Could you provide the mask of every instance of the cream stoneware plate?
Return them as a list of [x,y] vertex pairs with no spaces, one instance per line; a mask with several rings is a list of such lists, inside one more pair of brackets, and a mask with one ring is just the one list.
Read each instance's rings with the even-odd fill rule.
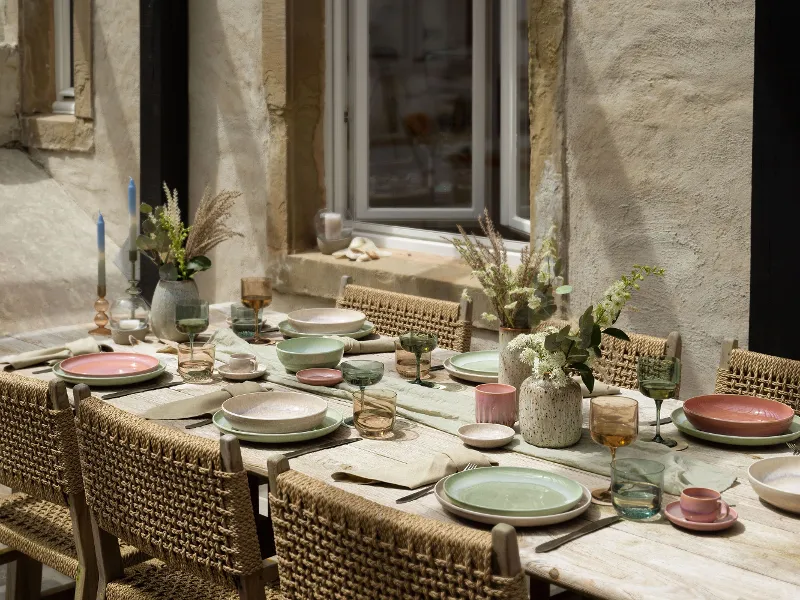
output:
[[85,377],[73,376],[66,373],[60,368],[60,363],[56,363],[53,367],[53,372],[56,376],[65,381],[76,384],[83,383],[92,387],[115,387],[135,384],[151,380],[160,377],[167,367],[159,361],[159,365],[155,370],[136,375],[129,376],[107,377]]
[[240,372],[230,371],[225,367],[219,367],[218,370],[219,374],[224,378],[233,381],[244,381],[262,378],[266,373],[266,366],[260,364],[257,370],[249,372]]
[[723,444],[741,446],[762,446],[780,444],[800,438],[800,417],[795,416],[789,427],[788,431],[781,435],[765,437],[749,437],[722,435],[699,430],[689,422],[682,408],[678,408],[673,411],[671,415],[674,425],[683,433],[698,438]]
[[468,373],[474,373],[479,375],[492,376],[497,377],[499,372],[499,351],[490,350],[486,351],[468,352],[457,355],[450,358],[451,365],[460,371]]
[[60,366],[61,370],[68,375],[78,377],[116,377],[133,376],[155,371],[159,366],[159,360],[152,356],[128,352],[100,352],[71,357],[61,361]]
[[444,487],[446,495],[453,504],[477,512],[511,516],[543,516],[561,513],[571,509],[581,500],[583,489],[579,483],[562,476],[537,469],[518,467],[484,467],[454,474],[446,479]]
[[293,311],[287,315],[287,319],[295,330],[302,333],[318,335],[325,335],[343,333],[352,333],[358,331],[366,321],[366,315],[362,312],[348,309],[332,308],[310,308]]
[[501,447],[507,444],[514,438],[515,432],[512,428],[504,425],[492,423],[475,423],[462,426],[458,430],[458,434],[461,440],[467,445],[478,448],[494,448]]
[[226,419],[231,425],[239,430],[265,434],[288,433],[312,430],[322,423],[328,408],[327,403],[324,399],[307,393],[276,391],[272,392],[258,392],[234,396],[223,403],[221,409]]
[[800,513],[800,456],[783,456],[767,458],[757,461],[748,468],[748,477],[751,485],[761,499],[770,504],[782,509],[796,513]]
[[577,505],[568,511],[552,515],[540,516],[516,516],[498,515],[475,511],[460,507],[451,502],[444,491],[445,478],[437,483],[434,489],[434,495],[445,510],[459,517],[473,521],[492,525],[503,523],[516,527],[536,527],[547,526],[571,520],[583,514],[591,505],[591,495],[588,489],[581,485],[582,495]]
[[284,444],[312,440],[330,434],[342,424],[343,416],[337,411],[329,408],[322,422],[318,427],[311,430],[291,433],[275,434],[266,434],[254,433],[240,430],[229,423],[221,410],[213,415],[212,420],[216,427],[225,433],[229,433],[242,440],[256,443],[277,444]]
[[453,377],[467,381],[478,383],[497,383],[498,379],[497,375],[490,376],[467,372],[456,368],[451,362],[449,357],[443,363],[445,370]]
[[[288,320],[286,320],[279,323],[278,327],[281,334],[288,339],[302,337],[318,337],[318,334],[309,334],[299,332],[292,327]],[[369,321],[365,321],[361,328],[355,332],[334,334],[343,337],[348,337],[354,339],[361,339],[370,335],[374,332],[375,327],[374,324]]]

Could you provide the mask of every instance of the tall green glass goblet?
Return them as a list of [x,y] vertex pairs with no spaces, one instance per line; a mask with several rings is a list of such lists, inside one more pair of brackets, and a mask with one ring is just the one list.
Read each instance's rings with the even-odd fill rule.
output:
[[646,396],[654,399],[656,406],[656,436],[650,441],[672,447],[678,445],[675,440],[664,438],[660,435],[660,413],[663,400],[673,398],[680,381],[681,371],[680,360],[674,357],[649,357],[643,356],[638,358],[637,367],[637,374],[639,391]]

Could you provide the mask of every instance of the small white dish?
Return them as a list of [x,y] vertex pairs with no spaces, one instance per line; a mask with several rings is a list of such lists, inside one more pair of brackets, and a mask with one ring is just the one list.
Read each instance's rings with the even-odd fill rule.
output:
[[260,364],[255,371],[247,372],[230,371],[224,366],[218,368],[218,372],[223,378],[234,381],[244,381],[262,378],[267,372],[266,366]]
[[791,512],[800,513],[800,456],[780,456],[763,459],[755,462],[748,468],[748,477],[752,487],[761,499],[770,504]]
[[256,433],[289,433],[312,430],[321,424],[328,408],[325,400],[314,395],[298,392],[257,392],[232,397],[222,404],[222,412],[229,423],[240,430]]
[[291,312],[286,316],[289,322],[297,332],[321,335],[327,335],[358,332],[366,320],[366,314],[355,310],[334,308],[309,308]]
[[514,429],[505,425],[490,423],[475,423],[462,426],[458,430],[458,434],[460,438],[465,444],[478,448],[496,448],[504,446],[510,442],[514,437],[515,433]]

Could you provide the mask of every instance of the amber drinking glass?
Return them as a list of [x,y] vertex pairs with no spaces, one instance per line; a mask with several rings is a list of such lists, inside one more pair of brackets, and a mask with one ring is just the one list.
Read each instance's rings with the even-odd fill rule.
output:
[[396,392],[386,389],[371,389],[366,392],[362,392],[361,396],[354,395],[353,414],[354,425],[363,438],[382,439],[391,436],[396,414]]
[[[615,462],[617,448],[632,444],[636,440],[638,433],[638,402],[634,399],[623,397],[600,396],[590,399],[590,431],[592,439],[597,443],[610,448],[612,468]],[[594,499],[604,503],[611,503],[611,492],[610,487],[592,490],[592,495]]]
[[215,358],[215,344],[211,343],[192,345],[184,344],[179,344],[178,349],[178,373],[187,383],[208,383],[213,380],[212,376],[214,368]]
[[272,301],[272,289],[270,279],[263,277],[249,277],[241,279],[241,303],[254,310],[254,333],[253,338],[248,341],[252,344],[269,344],[270,340],[266,338],[262,338],[260,334],[260,324],[259,313],[261,309],[270,305]]

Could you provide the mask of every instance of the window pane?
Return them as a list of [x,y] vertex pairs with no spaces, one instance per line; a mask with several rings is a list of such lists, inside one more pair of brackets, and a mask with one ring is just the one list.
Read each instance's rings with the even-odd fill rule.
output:
[[517,29],[518,48],[517,55],[517,93],[518,127],[517,137],[518,159],[518,185],[516,211],[517,216],[523,219],[530,220],[530,131],[528,91],[529,87],[528,68],[528,0],[517,0],[518,5],[517,14],[518,18]]

